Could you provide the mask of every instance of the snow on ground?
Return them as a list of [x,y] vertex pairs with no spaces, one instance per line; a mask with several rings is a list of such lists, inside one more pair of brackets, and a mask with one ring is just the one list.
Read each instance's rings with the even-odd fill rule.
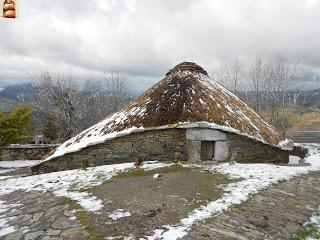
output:
[[161,239],[172,240],[185,236],[194,223],[219,214],[223,211],[228,210],[232,205],[239,204],[247,200],[250,196],[255,194],[271,185],[283,180],[288,180],[295,176],[306,174],[312,171],[320,171],[320,144],[303,145],[310,148],[310,156],[306,158],[305,164],[302,166],[283,166],[268,164],[250,164],[226,163],[210,166],[205,169],[212,173],[218,172],[227,175],[230,177],[236,179],[243,179],[237,182],[228,184],[224,189],[225,193],[220,199],[210,202],[206,205],[192,211],[187,218],[181,219],[180,224],[173,226],[168,225],[155,230],[154,235],[146,237],[149,240]]
[[[1,169],[0,167],[0,174],[2,174],[14,171],[16,169],[5,168],[7,169]],[[0,179],[2,178],[1,176]],[[6,176],[6,178],[7,178],[7,177]]]
[[111,218],[113,220],[117,220],[117,219],[131,216],[131,213],[129,212],[125,212],[124,209],[118,209],[116,210],[107,217]]
[[[310,155],[306,160],[304,165],[288,165],[284,166],[268,164],[249,164],[225,163],[209,166],[201,166],[206,170],[214,174],[216,172],[229,175],[231,178],[240,179],[240,181],[228,184],[224,189],[225,192],[221,198],[215,201],[210,202],[206,205],[192,211],[186,218],[182,219],[179,224],[174,226],[168,225],[155,230],[153,235],[145,238],[149,240],[156,239],[166,239],[172,240],[186,235],[188,231],[194,223],[219,214],[223,211],[228,210],[232,205],[241,203],[247,200],[251,195],[255,194],[271,185],[283,180],[288,180],[293,177],[308,173],[311,171],[320,171],[320,144],[305,144],[310,150]],[[0,179],[0,196],[11,193],[17,190],[32,191],[32,190],[45,191],[50,191],[59,196],[64,196],[72,199],[78,202],[85,210],[97,212],[103,207],[102,201],[86,192],[80,192],[79,189],[98,185],[114,176],[121,171],[127,171],[134,168],[134,163],[126,163],[124,164],[119,164],[96,167],[85,170],[74,170],[58,172],[26,177],[4,179]],[[171,165],[164,163],[149,162],[143,164],[142,168],[149,170],[163,167]],[[0,226],[5,227],[3,231],[10,231],[10,227],[6,225],[6,220],[1,218]],[[8,207],[5,202],[0,201],[0,211]],[[123,211],[120,215],[127,215],[131,213]],[[183,165],[189,167],[195,165],[189,164]],[[115,217],[118,214],[114,213]]]
[[[4,179],[0,179],[1,183],[0,196],[11,193],[17,190],[32,191],[32,190],[43,191],[49,190],[58,196],[62,196],[70,198],[76,201],[87,211],[99,211],[103,206],[102,201],[86,192],[80,192],[79,189],[98,185],[107,180],[110,179],[121,171],[127,171],[134,168],[134,163],[126,163],[124,164],[107,165],[86,169],[88,170],[73,170],[37,175],[33,176],[23,177]],[[167,166],[169,164],[153,162],[147,162],[143,164],[142,168],[148,170]],[[1,208],[1,201],[0,203],[0,210]]]
[[[35,190],[38,191],[51,191],[56,195],[70,198],[76,201],[87,211],[99,212],[103,207],[102,201],[86,192],[78,191],[82,188],[90,187],[101,184],[102,182],[112,178],[114,176],[120,172],[130,170],[134,168],[134,163],[126,163],[124,164],[119,164],[102,166],[86,169],[88,170],[72,170],[38,175],[25,177],[6,176],[9,178],[0,178],[0,196],[8,194],[18,190],[31,191]],[[8,234],[14,231],[14,227],[7,225],[11,218],[0,217],[0,236]],[[150,170],[167,166],[170,166],[171,164],[152,162],[145,162],[141,168],[146,170]],[[13,207],[12,205],[8,205],[5,201],[0,201],[0,214],[7,211]],[[125,211],[122,215],[129,215]]]
[[29,167],[37,164],[41,162],[41,160],[16,160],[14,161],[0,161],[0,169],[3,168],[14,168]]
[[[15,161],[0,161],[0,174],[5,175],[3,174],[8,175],[9,172],[12,172],[18,169],[18,168],[29,167],[30,167],[39,163],[41,161],[39,160],[17,160]],[[6,179],[7,178],[11,178],[8,176],[0,176],[0,180]]]
[[[8,222],[13,218],[11,217],[0,217],[0,232],[0,237],[11,233],[15,231],[14,226],[9,226]],[[1,216],[2,213],[6,212],[11,209],[20,205],[21,204],[5,204],[5,201],[0,200],[0,216]]]
[[307,240],[316,240],[320,239],[320,206],[319,206],[317,211],[311,216],[310,221],[305,223],[304,226],[304,227],[306,231],[306,235],[309,236],[304,239]]

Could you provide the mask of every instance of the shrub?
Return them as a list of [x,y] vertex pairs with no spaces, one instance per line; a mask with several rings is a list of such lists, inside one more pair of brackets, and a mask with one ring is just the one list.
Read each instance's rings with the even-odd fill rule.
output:
[[30,122],[31,118],[32,110],[29,106],[19,106],[6,113],[0,112],[0,145],[7,145],[13,143],[23,143],[28,141],[32,138],[29,134],[30,130]]
[[175,153],[174,159],[173,162],[174,164],[178,164],[182,159],[181,153]]
[[137,170],[140,170],[140,168],[142,165],[143,160],[141,159],[143,158],[139,157],[135,160],[134,166],[135,166]]
[[82,170],[86,170],[88,168],[86,167],[90,167],[89,166],[88,160],[84,159],[80,161],[80,166]]

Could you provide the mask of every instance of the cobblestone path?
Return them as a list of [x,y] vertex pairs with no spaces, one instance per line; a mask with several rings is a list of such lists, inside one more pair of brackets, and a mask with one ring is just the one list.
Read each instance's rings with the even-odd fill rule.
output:
[[[69,206],[63,202],[63,200],[55,196],[51,193],[46,192],[46,193],[35,191],[25,192],[21,191],[17,191],[5,196],[1,196],[0,201],[5,201],[5,206],[9,206],[5,211],[1,211],[0,217],[0,221],[6,222],[6,225],[12,227],[10,233],[0,237],[1,240],[16,240],[20,239],[27,240],[33,240],[37,239],[50,240],[76,239],[83,240],[88,238],[88,234],[84,229],[77,221],[73,212],[69,210]],[[11,229],[7,227],[7,231]]]
[[320,203],[320,172],[315,172],[305,176],[296,178],[288,182],[283,182],[271,187],[252,198],[244,204],[237,206],[222,214],[207,220],[203,223],[194,226],[187,236],[183,238],[184,240],[199,239],[240,240],[254,239],[255,240],[261,239],[276,240],[289,239],[298,231],[303,228],[303,223],[308,221],[313,212],[316,211]]

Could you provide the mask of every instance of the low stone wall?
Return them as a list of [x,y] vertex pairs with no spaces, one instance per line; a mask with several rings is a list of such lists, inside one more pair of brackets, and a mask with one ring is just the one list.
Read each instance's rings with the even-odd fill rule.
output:
[[153,130],[139,133],[135,133],[107,141],[103,143],[87,147],[77,152],[67,154],[45,162],[32,168],[33,172],[40,173],[73,169],[81,168],[83,163],[87,166],[97,166],[111,164],[117,164],[127,162],[135,162],[139,156],[144,161],[173,161],[178,152],[181,156],[181,160],[185,162],[187,158],[186,135],[186,129],[168,129],[164,130]]
[[289,163],[289,151],[283,150],[276,147],[253,140],[246,137],[231,133],[227,133],[227,139],[229,146],[229,156],[228,160],[237,162],[242,163]]
[[23,160],[39,160],[57,147],[59,145],[41,145],[32,144],[28,145],[15,145],[11,146],[3,147],[0,148],[0,161],[4,161]]
[[[128,162],[133,162],[140,158],[144,161],[174,161],[178,153],[181,161],[194,161],[193,157],[197,151],[200,155],[201,140],[192,141],[186,137],[186,129],[164,129],[162,130],[152,130],[138,133],[134,133],[111,140],[105,142],[100,144],[90,146],[77,152],[67,154],[42,163],[32,168],[33,172],[38,173],[57,171],[112,164],[116,164]],[[231,133],[223,133],[225,145],[223,148],[225,154],[227,154],[226,161],[236,161],[242,163],[288,163],[289,159],[289,151],[285,151],[275,147],[252,140],[246,137]],[[190,145],[190,142],[199,144]]]
[[287,135],[297,143],[320,143],[320,131],[297,131],[293,132],[288,132]]

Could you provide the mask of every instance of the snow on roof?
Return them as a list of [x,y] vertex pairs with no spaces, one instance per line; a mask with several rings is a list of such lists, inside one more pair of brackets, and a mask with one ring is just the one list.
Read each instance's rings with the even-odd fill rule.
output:
[[101,143],[107,140],[134,132],[158,128],[174,128],[180,126],[182,122],[184,127],[195,127],[190,123],[206,123],[209,127],[237,133],[271,145],[277,145],[285,140],[283,136],[274,127],[267,123],[245,103],[232,93],[220,85],[208,76],[207,72],[201,67],[193,63],[185,62],[176,66],[168,72],[164,78],[135,100],[120,111],[113,114],[105,119],[62,144],[48,159],[63,155],[67,153],[76,151],[87,146]]

